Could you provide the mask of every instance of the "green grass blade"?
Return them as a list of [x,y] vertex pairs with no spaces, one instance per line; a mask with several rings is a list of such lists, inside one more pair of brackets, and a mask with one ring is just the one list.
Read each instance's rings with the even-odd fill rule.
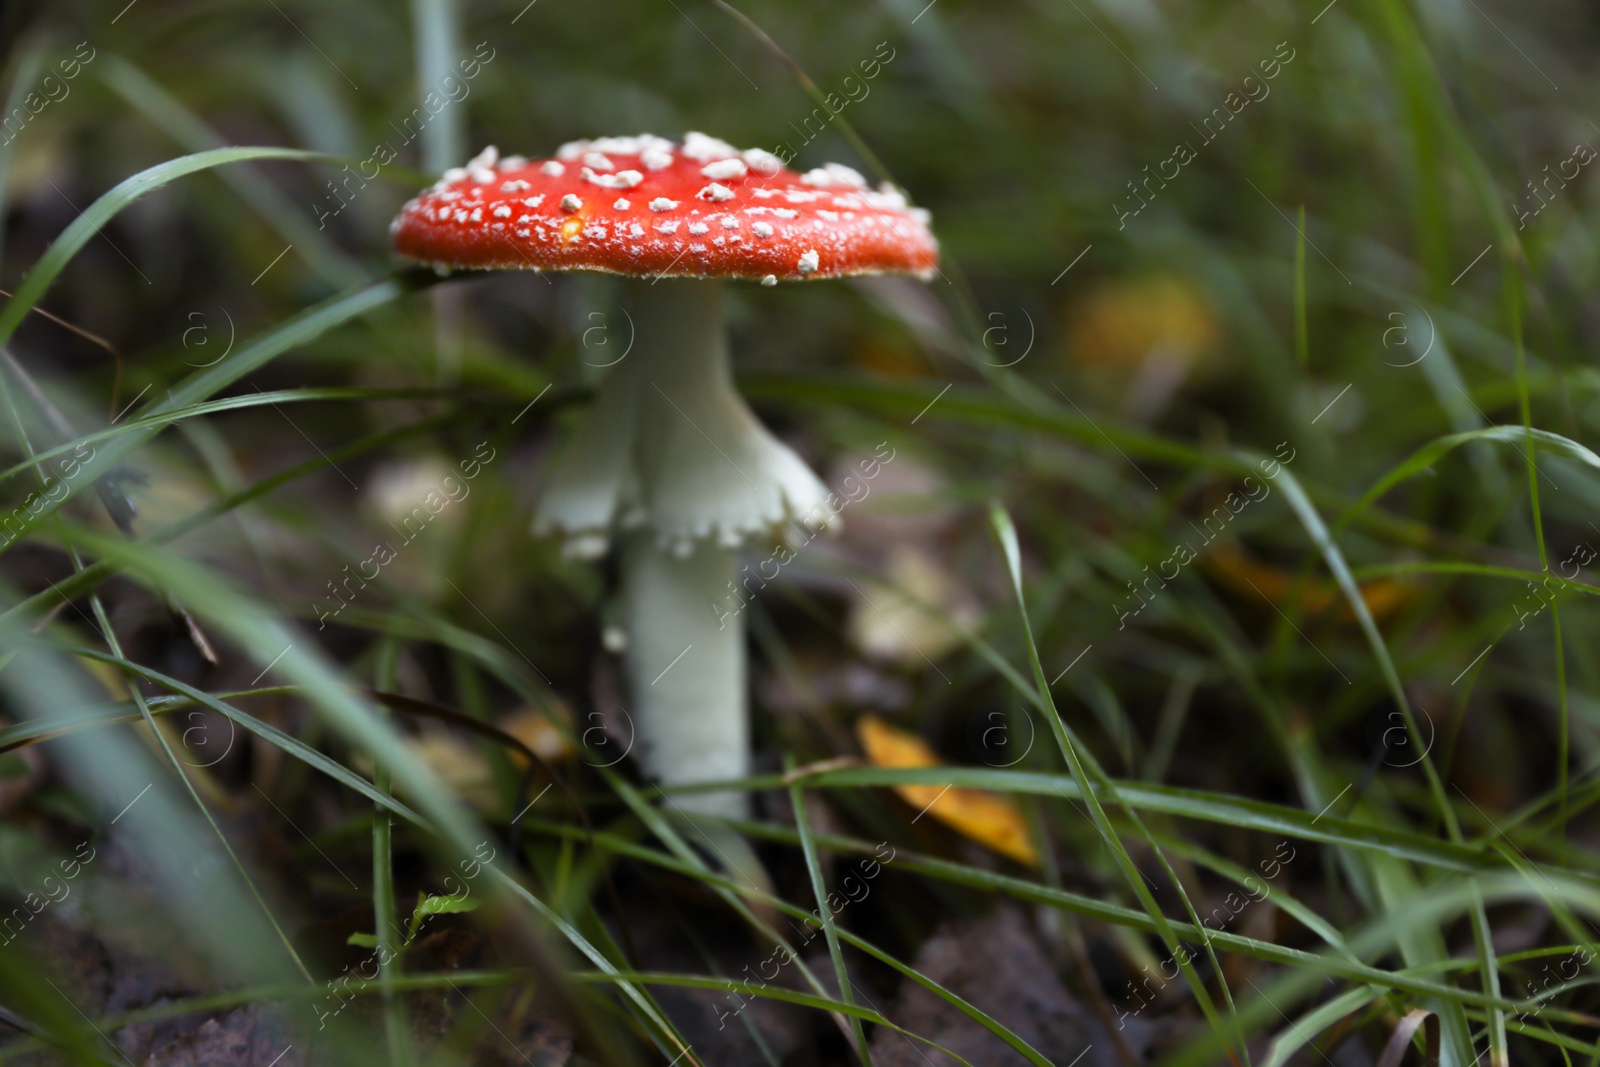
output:
[[[815,924],[816,918],[795,905],[729,878],[702,871],[699,865],[691,864],[613,833],[597,832],[592,836],[596,845],[630,858],[697,879],[770,906],[794,918]],[[1038,1067],[1050,1067],[1050,1062],[1038,1051],[1001,1023],[925,975],[850,931],[838,927],[837,933],[842,940],[879,960],[957,1008],[1002,1040]],[[577,827],[540,820],[526,820],[528,829],[570,840],[589,840],[589,835]]]
[[262,147],[231,147],[210,150],[165,161],[129,177],[94,201],[51,245],[30,271],[11,299],[0,310],[0,346],[7,344],[22,320],[33,308],[79,250],[114,216],[136,200],[182,177],[216,167],[238,162],[267,159],[310,160],[321,158],[318,154],[294,149]]
[[[157,741],[174,773],[209,827],[218,844],[292,963],[308,983],[314,981],[294,945],[261,893],[259,888],[184,769],[165,733],[158,728],[143,694],[137,687],[130,687],[130,694],[143,722]],[[98,594],[91,594],[90,601],[94,624],[112,655],[122,657],[122,647],[111,618]],[[0,393],[23,453],[31,457],[36,453],[19,416],[9,384],[0,375]],[[75,572],[83,572],[84,565],[77,549],[69,541],[66,551]],[[37,472],[42,484],[48,482],[42,472]]]
[[[456,71],[455,66],[461,55],[460,15],[455,0],[411,0],[410,7],[414,46],[415,91],[419,100],[439,90]],[[465,118],[460,108],[444,108],[422,131],[423,169],[433,175],[466,161]]]
[[[702,878],[712,876],[711,869],[666,820],[662,813],[651,805],[639,791],[635,789],[608,767],[602,770],[602,775],[635,815],[677,858],[697,871]],[[750,909],[739,893],[728,890],[718,890],[718,895],[752,928],[785,953],[785,958],[793,963],[804,980],[820,996],[825,994],[825,988],[810,967],[777,930]],[[842,1027],[847,1038],[851,1037],[847,1027]]]
[[[820,917],[843,1003],[854,1004],[853,986],[840,948],[837,928],[816,850],[805,808],[805,799],[799,784],[790,784],[789,793],[793,807],[802,850],[817,905],[816,915]],[[850,1025],[860,1062],[870,1067],[872,1061],[860,1019],[852,1015]],[[793,760],[791,756],[787,762],[789,771],[793,769]]]
[[[407,287],[399,280],[385,280],[329,299],[302,312],[244,345],[228,358],[183,380],[167,397],[145,406],[142,414],[152,416],[191,405],[205,399],[291,349],[315,339],[328,330],[398,297]],[[67,490],[54,499],[47,497],[38,510],[19,517],[14,513],[0,525],[7,546],[23,537],[94,480],[108,471],[143,441],[160,432],[160,427],[154,424],[110,440],[77,468],[76,477],[63,483]],[[20,313],[21,292],[0,311],[0,337],[6,336]],[[38,267],[24,287],[41,277]],[[61,239],[44,258],[49,259],[65,239]]]
[[[190,931],[194,944],[222,973],[252,981],[279,981],[295,977],[278,941],[228,862],[204,845],[210,838],[170,779],[170,774],[136,738],[123,731],[88,730],[60,738],[55,750],[67,779],[89,798],[108,826],[130,836],[151,872],[160,903],[170,911],[177,928]],[[58,709],[82,709],[94,706],[98,699],[60,653],[22,628],[0,621],[0,646],[18,653],[0,674],[0,685],[8,695],[8,705],[18,717],[42,718]]]
[[[1155,925],[1156,930],[1172,959],[1178,963],[1196,1000],[1215,1031],[1228,1033],[1247,1063],[1250,1057],[1237,1027],[1237,1020],[1224,1024],[1186,949],[1182,948],[1172,926],[1156,902],[1145,879],[1125,849],[1089,781],[1086,764],[1075,738],[1056,708],[1033,635],[1023,591],[1020,549],[1013,523],[998,501],[991,503],[991,521],[1003,549],[1022,625],[1024,639],[1038,692],[1047,705],[1047,720],[1097,829],[1108,846],[1124,878]],[[1201,923],[1183,886],[1131,808],[1123,805],[1171,879],[1196,929]],[[1099,773],[1108,801],[1122,803],[1114,786]],[[1208,938],[1202,937],[1202,942],[1217,974],[1222,975]],[[1232,999],[1225,982],[1221,983],[1232,1014]]]
[[[229,186],[293,247],[331,288],[343,289],[362,282],[369,274],[311,224],[304,210],[290,203],[286,196],[256,168],[246,165],[221,171],[220,178]],[[121,56],[111,55],[94,67],[105,83],[188,152],[195,153],[226,147],[226,141],[187,106],[144,71]]]
[[81,435],[68,442],[39,452],[0,472],[0,482],[87,447],[94,446],[131,432],[163,429],[185,421],[210,415],[265,406],[313,402],[441,398],[443,394],[438,389],[376,389],[335,387],[293,389],[257,392],[199,402],[172,409],[120,421],[115,425]]
[[[395,895],[392,847],[392,817],[387,805],[375,802],[372,813],[373,881],[372,893],[380,979],[400,976],[402,939],[397,926],[399,914]],[[387,989],[381,994],[387,1057],[391,1067],[406,1067],[412,1060],[406,1022],[404,1003],[394,991]],[[374,678],[374,685],[381,691],[395,691],[399,642],[387,637],[380,644]],[[392,780],[387,768],[380,764],[374,767],[374,787],[388,798],[393,796]]]
[[[1287,982],[1304,983],[1307,990],[1330,976],[1421,996],[1436,996],[1469,1005],[1492,1006],[1509,1011],[1522,1010],[1522,1003],[1444,984],[1423,976],[1438,968],[1422,968],[1393,971],[1354,961],[1341,954],[1314,953],[1225,931],[1203,930],[1183,920],[1167,920],[1172,929],[1184,939],[1198,942],[1207,937],[1221,950],[1287,966]],[[1155,920],[1143,910],[942,859],[901,851],[895,860],[896,868],[983,892],[999,893],[1022,902],[1052,907],[1079,916],[1148,933],[1156,932]],[[1391,914],[1381,916],[1347,940],[1348,949],[1360,960],[1392,950],[1397,933],[1411,923],[1433,923],[1455,918],[1471,904],[1470,892],[1459,880],[1445,884]],[[1565,878],[1552,882],[1545,892],[1572,900],[1586,900],[1590,914],[1600,913],[1600,902],[1591,888]],[[1540,899],[1524,881],[1502,878],[1484,891],[1485,901]],[[874,844],[857,839],[817,834],[818,846],[837,852],[859,855],[872,854]],[[798,846],[796,831],[764,824],[740,823],[739,828],[750,835]],[[1475,961],[1458,961],[1446,966],[1475,967]]]
[[1531,458],[1535,447],[1592,468],[1600,469],[1600,455],[1567,437],[1552,432],[1520,426],[1493,426],[1438,438],[1421,447],[1377,481],[1342,514],[1335,528],[1342,530],[1397,484],[1426,471],[1452,450],[1474,441],[1486,441],[1523,446]]
[[[427,820],[427,826],[448,845],[447,859],[470,855],[485,836],[477,822],[454,795],[371,707],[340,682],[336,669],[304,634],[294,631],[220,575],[165,553],[102,535],[85,533],[79,536],[84,547],[111,560],[144,583],[174,592],[198,615],[245,650],[254,661],[305,688],[306,695],[332,727],[350,743],[388,767]],[[497,864],[483,864],[497,886],[529,906],[599,968],[614,971],[614,965],[575,928]],[[680,1052],[686,1047],[669,1022],[634,984],[622,982],[621,991],[659,1033]]]
[[1318,1034],[1346,1016],[1359,1010],[1376,1000],[1381,995],[1367,988],[1355,988],[1344,992],[1294,1020],[1272,1040],[1262,1067],[1285,1067],[1291,1056],[1300,1049],[1309,1045]]
[[1309,373],[1310,367],[1308,322],[1307,318],[1305,208],[1303,202],[1299,207],[1294,269],[1295,275],[1294,305],[1295,343],[1296,356],[1302,373]]
[[[145,679],[187,699],[194,706],[205,707],[253,733],[341,785],[417,825],[425,825],[424,817],[402,802],[376,789],[366,779],[284,731],[235,707],[227,701],[147,666],[89,648],[70,649],[74,654],[108,663],[133,677]],[[47,731],[51,737],[123,720],[115,709],[96,709],[65,716],[54,716],[34,721],[33,730],[23,730],[23,723],[0,732],[1,749],[32,738],[35,730]],[[162,714],[170,709],[152,706],[153,713]],[[280,687],[260,692],[288,691]]]
[[[145,538],[145,544],[156,545],[166,543],[269,494],[285,485],[334,465],[347,458],[360,455],[389,443],[427,433],[449,421],[450,415],[440,415],[374,432],[347,445],[338,447],[235,491]],[[94,588],[115,573],[115,568],[104,560],[94,563],[0,614],[0,619],[35,620],[51,607]]]
[[[1394,703],[1400,711],[1410,738],[1422,738],[1422,734],[1384,639],[1331,534],[1293,474],[1282,469],[1280,488],[1327,564],[1368,641]],[[1447,1058],[1464,1067],[1473,1060],[1470,1034],[1460,1005],[1446,1000],[1434,1006],[1441,1019],[1441,1032]],[[1429,752],[1424,749],[1419,763],[1435,806],[1452,842],[1462,842],[1459,822],[1445,794],[1442,780]],[[1381,893],[1392,901],[1406,899],[1412,888],[1410,873],[1394,860],[1372,860],[1372,872]],[[1414,965],[1433,961],[1445,954],[1440,931],[1417,929],[1406,930],[1402,945],[1406,960]],[[1472,930],[1481,958],[1492,963],[1492,948],[1486,939],[1490,927],[1481,900],[1475,900]],[[1497,972],[1492,968],[1485,973],[1485,983],[1497,984]]]
[[[1486,850],[1382,824],[1358,822],[1329,814],[1319,817],[1300,808],[1188,788],[1119,780],[1113,784],[1120,803],[1142,810],[1197,819],[1206,822],[1355,849],[1409,860],[1449,872],[1470,872],[1499,866]],[[944,766],[933,768],[844,768],[815,771],[804,776],[807,787],[899,786],[909,784],[942,785],[1078,799],[1083,796],[1079,784],[1069,775],[985,768]],[[781,776],[774,775],[672,789],[673,793],[723,790],[731,788],[767,789],[785,786]]]
[[967,1067],[974,1067],[968,1061],[949,1049],[895,1024],[877,1012],[825,996],[786,989],[782,987],[716,977],[662,972],[642,972],[627,971],[618,973],[598,972],[577,972],[571,976],[574,980],[607,983],[623,981],[639,984],[715,990],[756,996],[845,1015],[858,1021],[868,1021],[928,1045]]

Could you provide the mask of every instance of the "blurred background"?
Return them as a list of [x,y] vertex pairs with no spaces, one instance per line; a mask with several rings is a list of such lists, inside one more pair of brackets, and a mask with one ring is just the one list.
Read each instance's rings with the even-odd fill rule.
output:
[[[828,1011],[746,991],[736,1023],[722,985],[768,955],[782,910],[738,911],[713,879],[724,863],[654,826],[625,752],[617,663],[603,645],[614,575],[528,533],[542,472],[607,366],[630,342],[624,283],[602,276],[394,277],[388,223],[409,196],[487,145],[536,158],[580,136],[696,131],[893,181],[930,212],[944,255],[938,277],[732,289],[730,329],[744,395],[831,485],[891,453],[836,537],[812,545],[751,606],[758,849],[767,889],[804,910],[880,841],[905,852],[837,922],[991,1014],[1047,1061],[1376,1063],[1414,1008],[1433,1012],[1409,1055],[1459,1063],[1595,1063],[1593,768],[1600,724],[1592,566],[1600,544],[1593,167],[1600,141],[1592,6],[1459,0],[1205,3],[1100,0],[814,2],[380,0],[63,0],[0,5],[0,289],[5,368],[3,599],[6,688],[0,882],[32,920],[0,961],[8,1056],[175,1063],[371,1062],[679,1062],[739,1063],[958,1062],[871,1019],[862,1039]],[[462,860],[409,824],[382,831],[388,766],[408,754],[433,777],[398,792],[469,848],[481,832],[536,896],[436,918],[383,975],[417,975],[421,992],[355,997],[335,1040],[274,983],[334,980],[391,908],[401,926]],[[1028,1062],[968,1014],[858,947],[844,952],[860,1005],[980,1063]],[[129,176],[193,152],[256,144],[316,154],[220,164],[114,200],[45,292],[23,290],[54,242]],[[447,477],[475,457],[481,473],[370,581],[347,581]],[[1281,952],[1221,942],[1186,965],[1150,909],[1198,927],[1202,916]],[[73,904],[34,911],[24,900],[81,842],[96,853]],[[41,474],[74,454],[100,479],[35,523]],[[782,982],[838,1006],[835,962],[818,938]],[[133,827],[109,820],[146,779],[94,794],[143,759],[164,806]],[[785,762],[843,761],[808,781],[804,819],[780,776]],[[712,976],[630,998],[617,971]],[[148,1021],[125,1014],[227,990],[237,999]],[[1015,523],[1024,624],[993,504]],[[1241,871],[1269,879],[1273,903],[1239,906]],[[246,911],[252,947],[244,963],[217,945]],[[1051,725],[1057,710],[1091,763],[1075,771]],[[365,719],[340,682],[394,696]],[[305,746],[301,752],[225,714],[233,707]],[[816,861],[795,833],[838,836]],[[78,714],[69,746],[44,719]],[[512,816],[553,784],[531,822]]]

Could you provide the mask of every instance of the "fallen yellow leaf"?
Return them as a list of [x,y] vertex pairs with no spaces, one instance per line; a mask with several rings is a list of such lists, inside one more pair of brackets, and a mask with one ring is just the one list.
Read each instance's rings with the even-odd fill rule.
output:
[[[1008,798],[987,791],[932,785],[902,785],[893,788],[910,805],[933,816],[963,835],[1020,863],[1037,867],[1038,857],[1028,836],[1026,823],[1019,809]],[[920,738],[892,726],[878,716],[869,714],[857,720],[857,737],[868,760],[875,766],[889,768],[941,766],[942,762]]]
[[1169,274],[1128,279],[1117,279],[1095,286],[1076,304],[1065,331],[1072,354],[1079,365],[1120,368],[1131,374],[1151,358],[1168,360],[1184,371],[1202,364],[1217,349],[1221,331],[1217,319],[1200,290],[1186,278]]

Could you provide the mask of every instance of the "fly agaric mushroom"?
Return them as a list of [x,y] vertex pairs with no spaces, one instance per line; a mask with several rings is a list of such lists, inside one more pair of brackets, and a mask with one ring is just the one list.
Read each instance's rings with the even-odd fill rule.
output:
[[[887,184],[873,191],[856,171],[834,163],[799,175],[765,150],[741,151],[703,134],[689,133],[681,144],[650,135],[571,142],[546,161],[501,156],[491,147],[404,206],[392,229],[396,252],[439,269],[594,270],[634,277],[634,349],[604,379],[589,419],[554,461],[539,503],[535,532],[562,534],[569,554],[594,559],[619,538],[627,666],[643,770],[666,784],[745,777],[750,766],[743,620],[723,605],[737,601],[738,548],[752,538],[780,539],[797,519],[823,526],[834,520],[837,500],[797,455],[764,428],[734,389],[721,310],[722,279],[813,280],[859,274],[934,273],[938,251],[925,213]],[[709,814],[740,815],[745,807],[743,794],[719,793],[685,798],[686,807]]]

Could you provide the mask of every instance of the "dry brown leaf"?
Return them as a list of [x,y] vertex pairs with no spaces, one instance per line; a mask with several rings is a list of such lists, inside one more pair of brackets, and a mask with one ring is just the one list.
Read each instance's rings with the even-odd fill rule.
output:
[[[406,741],[407,746],[457,795],[479,812],[498,812],[501,803],[488,758],[480,739],[451,729],[426,727]],[[550,764],[571,758],[572,750],[565,736],[545,714],[531,708],[523,708],[510,713],[495,725],[515,737]],[[506,749],[510,760],[519,771],[525,770],[529,761],[516,749]],[[369,759],[358,758],[355,762],[358,769],[369,775],[373,769]],[[570,714],[559,705],[557,711],[570,722]]]
[[[1354,622],[1354,614],[1340,589],[1332,583],[1308,575],[1302,580],[1296,575],[1280,568],[1254,560],[1233,546],[1218,546],[1208,557],[1206,567],[1230,588],[1243,595],[1258,599],[1257,592],[1285,610],[1295,604],[1305,616],[1318,616],[1332,607],[1337,607],[1336,617],[1342,622]],[[1359,584],[1359,588],[1370,612],[1376,621],[1382,622],[1407,607],[1415,597],[1416,587],[1411,583],[1390,579],[1379,579]]]
[[914,668],[938,660],[963,643],[962,629],[976,625],[982,610],[952,577],[949,566],[927,548],[909,541],[892,545],[882,569],[890,584],[860,592],[847,617],[846,630],[853,644],[873,660]]
[[[935,817],[964,836],[1021,863],[1036,867],[1039,860],[1027,833],[1027,825],[1018,807],[1006,797],[986,791],[933,785],[902,785],[893,788],[908,804]],[[879,716],[868,714],[857,720],[857,737],[867,758],[875,767],[892,768],[940,766],[944,764],[920,738],[891,726]]]
[[442,730],[426,730],[416,736],[407,738],[406,743],[412,754],[419,759],[456,795],[479,812],[490,812],[499,810],[500,800],[489,764],[479,740]]
[[[500,728],[521,742],[549,763],[565,761],[573,755],[573,749],[566,734],[542,711],[529,707],[524,707],[507,715],[498,724]],[[527,760],[521,753],[513,750],[509,753],[513,764],[520,770],[526,769]],[[563,705],[556,709],[566,723],[571,724],[571,715]]]

